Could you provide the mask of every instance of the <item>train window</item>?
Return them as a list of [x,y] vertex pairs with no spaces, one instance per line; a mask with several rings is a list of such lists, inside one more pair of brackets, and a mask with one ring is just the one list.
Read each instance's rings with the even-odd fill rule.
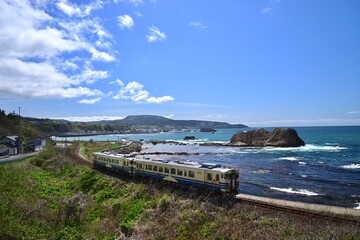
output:
[[153,166],[153,171],[157,171],[157,166]]
[[224,178],[224,174],[222,172],[221,174],[221,178],[223,179]]
[[165,167],[164,171],[165,173],[169,173],[169,168]]
[[139,163],[139,168],[142,169],[143,168],[142,163]]
[[225,174],[225,178],[224,176],[225,179],[230,179],[230,174]]
[[159,172],[163,172],[163,167],[161,166],[159,166]]
[[216,181],[219,181],[219,174],[216,174]]
[[152,165],[148,165],[148,170],[152,170]]
[[189,177],[194,178],[194,171],[189,171]]
[[187,171],[184,171],[184,175],[186,178],[187,175]]
[[207,180],[211,181],[212,179],[212,175],[213,174],[209,173],[207,175]]
[[173,168],[171,168],[171,174],[174,174],[175,176],[175,169]]
[[183,175],[183,171],[179,169],[177,169],[177,175],[182,176]]

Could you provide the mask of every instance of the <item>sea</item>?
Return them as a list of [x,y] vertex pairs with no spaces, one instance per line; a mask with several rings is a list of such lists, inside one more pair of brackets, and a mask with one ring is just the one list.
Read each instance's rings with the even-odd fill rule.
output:
[[[240,180],[239,193],[289,200],[337,206],[348,207],[360,210],[360,126],[334,127],[294,127],[298,134],[305,142],[306,146],[295,148],[281,148],[267,147],[263,148],[249,147],[229,147],[199,146],[199,142],[228,142],[233,134],[240,131],[250,131],[256,128],[236,129],[217,129],[216,133],[188,132],[178,132],[147,134],[102,135],[71,138],[66,140],[81,140],[116,141],[123,138],[134,140],[148,140],[152,139],[181,141],[187,145],[171,144],[159,144],[153,145],[149,143],[144,144],[145,152],[181,152],[196,153],[195,155],[181,156],[174,156],[164,155],[163,158],[187,159],[201,163],[208,162],[221,164],[225,166],[238,169],[240,173]],[[198,140],[188,141],[183,141],[185,136],[195,136]],[[264,128],[268,130],[273,130],[273,128]]]

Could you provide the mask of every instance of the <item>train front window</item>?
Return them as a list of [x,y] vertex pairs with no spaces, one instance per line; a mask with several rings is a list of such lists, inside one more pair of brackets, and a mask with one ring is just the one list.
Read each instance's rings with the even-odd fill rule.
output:
[[225,174],[225,179],[230,179],[230,174]]

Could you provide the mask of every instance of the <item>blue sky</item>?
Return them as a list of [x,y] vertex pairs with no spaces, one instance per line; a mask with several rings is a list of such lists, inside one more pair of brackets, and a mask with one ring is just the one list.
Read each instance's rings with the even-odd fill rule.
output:
[[151,114],[170,117],[174,119],[192,119],[222,121],[233,123],[244,123],[250,126],[360,125],[360,1],[354,0],[311,1],[307,0],[229,0],[225,1],[185,0],[96,0],[92,1],[68,0],[2,0],[0,4],[0,108],[9,112],[21,108],[22,115],[43,118],[61,118],[73,120],[85,120],[114,119],[136,114]]

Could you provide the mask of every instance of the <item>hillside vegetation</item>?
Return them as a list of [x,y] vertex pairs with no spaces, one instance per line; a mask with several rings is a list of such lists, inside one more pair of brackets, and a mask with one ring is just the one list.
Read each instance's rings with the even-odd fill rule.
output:
[[[133,126],[142,126],[165,127],[180,128],[178,129],[185,128],[244,128],[248,126],[241,124],[231,124],[224,122],[209,121],[193,120],[175,120],[167,118],[161,116],[149,115],[132,115],[120,120],[115,120],[111,122],[117,122],[123,124],[127,124]],[[111,121],[104,121],[108,123]]]
[[182,188],[149,181],[123,177],[119,178],[108,176],[86,167],[74,164],[68,156],[68,150],[49,146],[47,150],[31,160],[18,163],[0,165],[0,239],[185,239],[324,239],[359,239],[360,229],[356,226],[303,217],[273,210],[267,210],[237,202],[232,198],[228,198],[190,188]]
[[6,114],[5,111],[0,109],[0,137],[2,136],[13,135],[21,136],[22,138],[26,140],[28,138],[40,136],[42,135],[42,131],[30,122],[26,120],[14,113],[12,113]]

